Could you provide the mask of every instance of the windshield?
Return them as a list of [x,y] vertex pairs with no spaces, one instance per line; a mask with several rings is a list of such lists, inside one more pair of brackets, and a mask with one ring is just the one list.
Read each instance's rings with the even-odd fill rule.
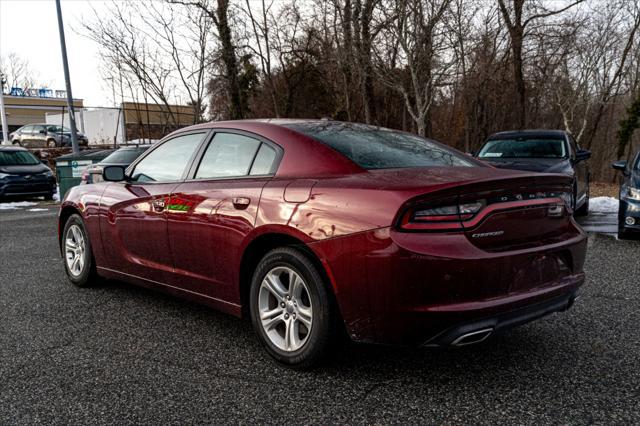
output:
[[435,142],[416,136],[405,133],[377,127],[359,124],[336,122],[308,122],[288,124],[284,126],[312,137],[338,151],[363,168],[368,169],[402,168],[440,166],[460,166],[469,167],[478,165],[462,155]]
[[103,159],[100,163],[109,164],[130,164],[148,148],[124,149],[120,149],[112,153]]
[[561,139],[543,139],[539,138],[529,139],[522,139],[509,139],[489,140],[479,152],[477,157],[490,159],[493,158],[566,158],[566,153],[565,142]]
[[49,125],[51,126],[47,126],[47,131],[53,133],[70,133],[70,129],[59,125]]
[[41,163],[34,155],[29,152],[25,151],[0,151],[0,166],[27,165],[35,165]]

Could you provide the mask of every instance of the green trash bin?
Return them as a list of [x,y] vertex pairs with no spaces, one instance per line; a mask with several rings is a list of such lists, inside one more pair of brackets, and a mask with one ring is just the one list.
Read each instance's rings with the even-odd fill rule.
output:
[[84,150],[77,154],[68,154],[56,158],[56,177],[58,184],[61,200],[70,188],[80,183],[83,170],[88,166],[92,164],[98,163],[114,151],[112,150],[92,149],[94,150]]

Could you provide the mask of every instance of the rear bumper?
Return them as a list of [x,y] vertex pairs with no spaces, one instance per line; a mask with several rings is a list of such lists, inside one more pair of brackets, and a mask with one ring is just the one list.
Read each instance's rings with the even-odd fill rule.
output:
[[425,342],[424,346],[436,347],[441,346],[462,346],[473,343],[477,343],[485,339],[495,332],[503,331],[535,320],[555,312],[560,312],[568,310],[574,303],[578,296],[577,290],[569,290],[568,292],[545,301],[530,305],[523,308],[503,312],[493,316],[461,323],[446,330]]
[[309,245],[326,266],[348,332],[354,340],[387,344],[418,345],[428,344],[439,345],[451,344],[463,334],[487,328],[492,332],[533,320],[549,313],[563,310],[571,304],[584,280],[582,269],[586,252],[586,235],[580,228],[574,227],[565,237],[553,243],[526,249],[494,253],[478,249],[463,234],[445,233],[402,234],[386,228],[345,237],[316,242]]

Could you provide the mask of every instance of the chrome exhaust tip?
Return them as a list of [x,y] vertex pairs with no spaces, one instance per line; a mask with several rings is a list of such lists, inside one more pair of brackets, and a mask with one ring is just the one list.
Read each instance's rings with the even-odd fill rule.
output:
[[493,328],[487,328],[468,333],[466,333],[456,338],[451,344],[453,346],[464,346],[481,342],[488,338],[493,332]]

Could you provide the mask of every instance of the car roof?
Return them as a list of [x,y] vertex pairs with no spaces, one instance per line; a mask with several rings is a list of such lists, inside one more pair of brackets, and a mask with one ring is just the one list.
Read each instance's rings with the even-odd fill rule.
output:
[[526,130],[518,130],[506,131],[495,133],[491,135],[487,138],[488,140],[497,139],[526,138],[534,138],[538,137],[541,138],[548,137],[557,139],[564,138],[567,134],[567,132],[563,130],[541,129],[528,129]]
[[[283,156],[277,173],[277,177],[294,176],[319,176],[335,174],[346,174],[364,172],[362,168],[342,154],[327,145],[293,129],[286,127],[285,124],[304,123],[325,123],[329,120],[315,119],[252,119],[248,120],[217,121],[199,124],[179,129],[164,138],[171,138],[182,134],[200,130],[233,130],[251,133],[268,140],[272,141],[290,153]],[[295,146],[295,151],[289,150]]]
[[23,151],[28,151],[27,149],[19,146],[1,146],[0,144],[0,151],[8,152]]

